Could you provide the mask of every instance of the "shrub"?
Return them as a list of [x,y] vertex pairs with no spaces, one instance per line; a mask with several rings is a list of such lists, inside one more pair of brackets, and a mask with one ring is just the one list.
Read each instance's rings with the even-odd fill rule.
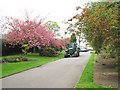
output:
[[9,59],[5,58],[0,59],[3,61],[1,62],[8,62],[8,60]]
[[40,50],[40,51],[39,55],[42,56],[46,56],[51,57],[55,56],[56,52],[54,48],[48,47],[50,48]]
[[6,58],[2,58],[2,63],[7,62],[11,63],[14,62],[27,61],[28,59],[24,57],[20,56],[21,57],[14,57]]
[[25,57],[21,60],[26,61],[27,61],[27,57],[26,59]]
[[13,58],[8,58],[7,61],[11,63],[13,62],[17,62],[16,58],[12,57]]
[[7,43],[5,47],[4,43],[5,44],[3,40],[2,47],[2,56],[12,55],[17,54],[18,54],[22,53],[21,46],[22,45],[14,45],[14,48],[13,45],[8,44]]
[[110,52],[110,58],[115,58],[115,52]]
[[23,55],[27,55],[27,53],[29,49],[29,48],[28,44],[24,44],[23,46],[22,44],[22,49],[23,47],[22,52],[25,54]]

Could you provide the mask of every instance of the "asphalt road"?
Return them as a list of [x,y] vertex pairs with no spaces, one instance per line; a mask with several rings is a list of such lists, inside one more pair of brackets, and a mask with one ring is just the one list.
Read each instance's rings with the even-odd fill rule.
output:
[[73,57],[60,59],[56,61],[48,63],[49,64],[45,64],[39,67],[28,70],[17,74],[12,75],[2,79],[2,88],[73,88],[77,83],[80,78],[81,75],[89,59],[91,54],[89,53],[91,52],[82,52],[80,56],[78,57]]

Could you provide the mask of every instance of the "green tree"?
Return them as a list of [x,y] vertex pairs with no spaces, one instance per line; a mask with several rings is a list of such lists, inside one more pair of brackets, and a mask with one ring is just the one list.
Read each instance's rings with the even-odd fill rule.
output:
[[47,25],[46,29],[48,30],[52,30],[53,32],[53,34],[54,32],[56,36],[60,36],[59,29],[60,31],[60,28],[58,24],[57,23],[57,22],[52,21],[48,21],[44,24]]
[[[90,4],[92,5],[88,7],[83,10],[82,15],[83,19],[81,20],[85,23],[84,24],[86,27],[83,31],[86,36],[87,36],[86,39],[90,42],[91,42],[93,47],[98,51],[103,47],[110,47],[105,49],[107,50],[105,51],[111,51],[112,49],[112,53],[114,50],[116,55],[116,60],[118,60],[118,52],[119,48],[118,44],[120,41],[119,35],[120,31],[119,22],[118,23],[119,19],[118,10],[119,3],[117,2],[95,2]],[[92,38],[89,38],[90,37]]]
[[74,16],[73,17],[72,19],[76,19],[77,21],[74,26],[76,26],[80,28],[81,28],[82,32],[84,35],[86,39],[92,46],[96,51],[97,52],[99,52],[102,48],[103,47],[109,47],[106,49],[110,49],[106,51],[108,51],[111,50],[117,52],[115,53],[118,61],[118,56],[119,46],[118,46],[120,42],[120,35],[119,18],[120,20],[119,16],[118,9],[120,5],[120,3],[118,2],[92,2],[88,4],[86,4],[84,8],[78,7],[77,10],[80,9],[84,10],[81,13]]
[[22,51],[24,54],[25,55],[27,55],[27,53],[29,49],[29,48],[28,44],[23,44],[22,47],[23,48]]
[[75,33],[72,33],[71,37],[70,38],[70,43],[76,43],[76,37]]

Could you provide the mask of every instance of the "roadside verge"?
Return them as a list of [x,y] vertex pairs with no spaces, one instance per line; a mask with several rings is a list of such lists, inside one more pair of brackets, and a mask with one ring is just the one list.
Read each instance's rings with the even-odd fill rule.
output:
[[111,90],[111,89],[114,90],[112,89],[117,90],[115,87],[115,89],[110,87],[105,87],[98,85],[94,83],[93,82],[93,74],[94,60],[94,54],[95,56],[94,52],[93,52],[84,70],[80,78],[80,79],[77,84],[75,88],[77,89],[81,89],[85,88],[86,89],[90,88],[95,89],[100,89],[101,90],[103,88],[109,89],[108,88]]

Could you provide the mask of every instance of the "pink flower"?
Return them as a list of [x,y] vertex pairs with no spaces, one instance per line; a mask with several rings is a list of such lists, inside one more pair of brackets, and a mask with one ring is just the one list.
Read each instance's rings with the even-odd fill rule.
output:
[[[64,46],[64,42],[63,44],[64,41],[60,40],[62,41],[58,40],[55,40],[55,34],[51,31],[47,31],[45,28],[47,27],[41,24],[41,22],[42,20],[39,21],[35,20],[23,21],[18,19],[10,18],[10,22],[9,20],[10,24],[8,24],[13,26],[13,27],[11,31],[7,34],[6,35],[6,41],[10,41],[10,43],[8,44],[14,45],[14,44],[15,41],[16,43],[15,45],[20,44],[28,43],[30,47],[30,48],[36,46],[40,49],[41,47],[39,46],[48,46],[52,45],[51,46],[59,48],[60,46]],[[19,31],[18,29],[19,26]],[[68,42],[67,39],[66,41]]]

